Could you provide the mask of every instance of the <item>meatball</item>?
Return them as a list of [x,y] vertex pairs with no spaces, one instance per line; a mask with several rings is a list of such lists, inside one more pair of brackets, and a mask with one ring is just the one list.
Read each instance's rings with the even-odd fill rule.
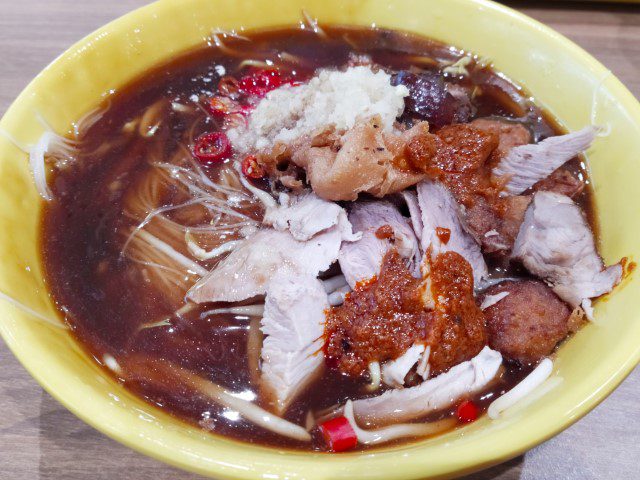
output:
[[535,280],[524,280],[522,281],[506,281],[491,287],[484,293],[483,298],[505,292],[509,295],[484,310],[490,347],[499,351],[507,358],[525,364],[535,363],[552,352],[556,345],[570,333],[569,319],[571,314],[570,308],[543,282]]

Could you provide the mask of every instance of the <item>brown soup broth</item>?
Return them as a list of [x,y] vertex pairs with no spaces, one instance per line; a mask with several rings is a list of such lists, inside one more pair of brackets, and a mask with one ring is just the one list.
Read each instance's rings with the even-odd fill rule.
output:
[[[390,69],[436,68],[437,62],[455,62],[464,52],[437,42],[402,33],[373,29],[326,27],[327,39],[302,29],[288,29],[250,34],[250,41],[230,38],[224,40],[232,55],[212,46],[196,50],[150,71],[112,96],[104,116],[84,134],[77,163],[56,173],[51,183],[56,199],[47,206],[42,220],[42,250],[48,285],[55,302],[82,346],[102,364],[106,354],[121,362],[142,355],[183,367],[260,403],[261,397],[253,384],[251,368],[247,360],[247,336],[253,321],[244,316],[203,314],[213,306],[205,305],[177,316],[172,292],[149,282],[140,266],[121,254],[125,232],[140,223],[125,214],[125,199],[152,171],[151,163],[187,155],[189,139],[222,126],[203,109],[195,107],[194,95],[202,99],[215,95],[222,65],[228,75],[240,76],[247,71],[241,62],[248,59],[278,59],[278,53],[285,52],[302,60],[290,68],[293,78],[307,79],[317,67],[344,67],[353,53],[370,55],[374,62]],[[235,414],[179,388],[166,388],[149,379],[116,375],[128,390],[182,419],[216,433],[247,442],[287,448],[323,450],[322,442],[302,443],[282,437],[244,421]],[[470,76],[448,80],[480,87],[473,100],[479,116],[504,115],[525,123],[533,131],[535,141],[560,132],[552,120],[527,99],[521,89],[476,61],[469,66]],[[329,370],[288,409],[286,418],[303,426],[308,410],[318,412],[343,401],[368,396],[362,385]],[[508,365],[499,381],[475,398],[484,409],[498,392],[508,389],[529,371]],[[160,126],[148,125],[143,133],[156,129],[149,137],[129,132],[141,128],[139,116],[155,103],[162,109]],[[169,188],[161,194],[166,206],[181,201],[179,193]],[[591,193],[588,187],[578,201],[591,212]],[[570,166],[586,179],[585,170],[576,159]],[[171,108],[171,102],[191,106],[184,111]],[[258,220],[261,212],[249,209],[244,213]],[[217,166],[205,171],[214,180]],[[498,275],[511,275],[515,272],[494,271]],[[169,218],[180,213],[176,211],[166,213]],[[204,262],[205,269],[214,264]]]

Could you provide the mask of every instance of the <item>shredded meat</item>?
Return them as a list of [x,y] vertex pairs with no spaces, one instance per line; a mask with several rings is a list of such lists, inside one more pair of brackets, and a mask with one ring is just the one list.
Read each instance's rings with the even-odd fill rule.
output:
[[537,280],[525,280],[523,281],[506,281],[491,287],[485,292],[485,296],[508,292],[506,297],[484,310],[491,348],[500,351],[505,357],[523,364],[535,363],[552,352],[558,342],[564,339],[574,327],[569,324],[571,310],[546,284]]
[[[430,281],[425,284],[420,280],[413,278],[398,253],[394,249],[386,254],[378,277],[364,284],[360,284],[347,297],[343,305],[328,310],[325,331],[327,365],[351,376],[361,376],[367,369],[369,363],[375,361],[381,362],[397,358],[416,342],[431,345],[431,373],[436,375],[459,363],[475,356],[486,344],[483,313],[476,305],[473,294],[473,275],[470,265],[458,253],[448,252],[438,255],[431,265]],[[430,286],[436,309],[431,310],[424,304],[423,295],[425,285]]]

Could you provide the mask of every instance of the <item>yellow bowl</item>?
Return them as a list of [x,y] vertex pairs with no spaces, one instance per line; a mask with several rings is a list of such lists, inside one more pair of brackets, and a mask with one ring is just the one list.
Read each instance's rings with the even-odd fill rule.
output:
[[[640,173],[640,105],[617,79],[585,52],[554,31],[503,6],[482,0],[190,0],[158,2],[121,18],[80,41],[38,75],[13,104],[0,123],[0,128],[23,144],[34,143],[44,129],[36,119],[37,112],[59,133],[69,130],[73,121],[102,101],[105,97],[152,66],[205,42],[214,29],[262,28],[299,23],[302,7],[325,23],[369,25],[412,31],[467,49],[492,60],[496,68],[527,88],[565,127],[574,130],[592,122],[608,127],[609,134],[598,139],[588,156],[593,178],[602,233],[602,253],[609,263],[626,256],[639,259],[640,203],[636,194]],[[596,319],[560,349],[553,374],[565,380],[552,392],[523,409],[495,422],[485,418],[463,429],[407,446],[333,456],[287,452],[239,443],[199,431],[141,401],[112,381],[77,345],[67,331],[41,322],[8,302],[0,302],[0,332],[16,356],[45,389],[79,417],[107,435],[139,451],[179,467],[219,478],[304,478],[323,479],[356,478],[399,479],[444,477],[469,472],[506,460],[552,436],[588,412],[620,383],[640,359],[640,325],[634,308],[640,308],[640,283],[631,277],[607,301],[597,303]],[[0,290],[46,316],[56,317],[41,272],[38,233],[41,203],[33,185],[26,155],[0,135],[0,260]]]

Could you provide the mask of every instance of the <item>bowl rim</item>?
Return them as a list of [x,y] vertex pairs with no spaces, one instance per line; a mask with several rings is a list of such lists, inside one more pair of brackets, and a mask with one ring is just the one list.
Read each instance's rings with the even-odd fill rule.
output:
[[[48,379],[45,372],[34,363],[29,361],[5,329],[0,328],[0,334],[10,350],[32,377],[54,398],[81,420],[107,436],[136,451],[176,467],[204,475],[215,475],[224,478],[265,478],[260,472],[237,468],[241,465],[212,463],[202,466],[195,460],[188,461],[183,455],[180,459],[173,458],[167,450],[159,449],[157,444],[147,441],[135,441],[112,426],[99,421],[89,415],[61,389],[55,387]],[[485,452],[481,457],[465,460],[466,465],[455,465],[447,471],[433,478],[448,478],[454,475],[466,474],[485,469],[513,458],[556,435],[583,417],[604,400],[631,372],[640,361],[640,343],[634,351],[629,352],[625,359],[603,384],[583,401],[570,417],[566,415],[551,428],[546,428],[543,433],[536,432],[525,439],[516,437],[508,447]],[[594,74],[608,72],[607,68],[583,49],[560,33],[532,18],[511,8],[490,0],[460,0],[472,4],[476,4],[535,30],[591,68]],[[170,4],[172,0],[158,0],[147,5],[140,7],[117,18],[92,32],[73,44],[48,64],[42,71],[49,70],[66,56],[79,50],[97,36],[110,32],[127,22],[144,18],[158,9]],[[631,111],[633,121],[640,125],[640,103],[615,75],[611,74],[607,80],[615,97],[625,102]],[[340,464],[358,457],[367,456],[374,460],[370,451],[342,454],[334,463],[337,467],[319,472],[322,478],[332,478],[330,473],[340,471]],[[298,455],[316,467],[321,462],[326,463],[326,455],[309,452],[296,452],[286,451],[287,454]],[[40,74],[38,74],[23,90],[6,111],[1,120],[11,116],[14,106],[22,101],[27,91],[32,89]],[[274,467],[286,463],[281,451],[267,448],[266,456]],[[380,478],[394,479],[407,478],[405,472],[387,470],[385,476]],[[240,451],[245,444],[239,441],[232,441]],[[414,459],[414,467],[422,466]]]

